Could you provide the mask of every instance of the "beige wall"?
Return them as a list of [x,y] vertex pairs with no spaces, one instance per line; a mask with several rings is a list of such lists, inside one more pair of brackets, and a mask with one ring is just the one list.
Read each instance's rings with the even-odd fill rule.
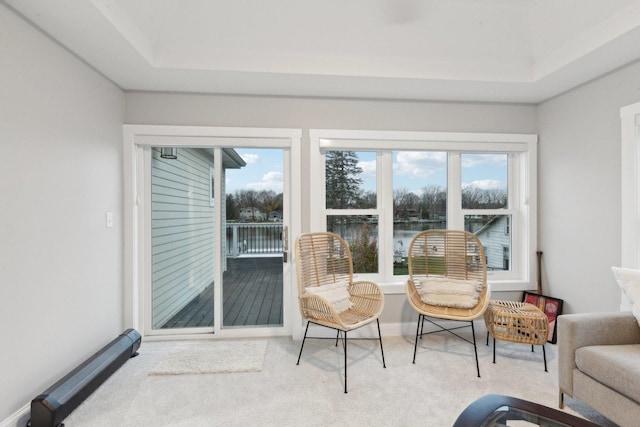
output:
[[[122,126],[124,110],[123,92],[23,21],[0,4],[0,145],[3,153],[0,168],[0,321],[2,330],[0,348],[0,421],[7,419],[61,377],[122,332],[123,319],[122,152]],[[105,229],[105,215],[108,210],[114,213],[114,228]]]
[[539,155],[539,217],[539,247],[543,251],[545,292],[565,300],[565,312],[591,312],[619,310],[620,292],[609,267],[621,264],[621,234],[620,108],[640,100],[640,63],[636,63],[539,105],[538,110]]

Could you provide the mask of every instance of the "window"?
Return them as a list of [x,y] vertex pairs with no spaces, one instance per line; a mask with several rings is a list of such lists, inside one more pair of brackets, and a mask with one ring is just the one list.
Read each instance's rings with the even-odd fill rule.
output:
[[411,240],[418,232],[428,229],[464,229],[477,235],[485,248],[489,278],[494,290],[529,290],[536,282],[534,265],[536,245],[536,135],[320,130],[311,130],[311,192],[318,195],[319,205],[311,207],[311,229],[335,232],[344,238],[350,246],[354,260],[354,273],[361,278],[380,282],[388,293],[401,292],[408,270],[406,255]]
[[327,150],[324,155],[325,173],[324,191],[325,195],[326,223],[326,230],[340,235],[349,245],[353,257],[354,271],[361,273],[377,273],[379,256],[378,251],[378,236],[377,185],[377,161],[375,152],[359,152],[347,150]]

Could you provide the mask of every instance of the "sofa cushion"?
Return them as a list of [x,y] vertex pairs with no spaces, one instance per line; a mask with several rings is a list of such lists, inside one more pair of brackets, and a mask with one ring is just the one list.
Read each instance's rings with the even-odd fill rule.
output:
[[611,267],[617,282],[623,292],[632,304],[632,312],[638,323],[640,326],[640,270],[616,267]]
[[631,345],[606,345],[582,347],[576,350],[575,357],[576,364],[579,370],[596,380],[635,401],[640,403],[640,343]]

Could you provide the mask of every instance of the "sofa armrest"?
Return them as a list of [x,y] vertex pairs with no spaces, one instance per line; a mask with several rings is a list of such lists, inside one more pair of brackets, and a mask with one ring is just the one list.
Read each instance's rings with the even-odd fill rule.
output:
[[558,319],[558,376],[560,392],[560,406],[562,407],[562,393],[573,396],[573,371],[576,366],[575,359],[575,351],[581,347],[597,345],[635,344],[640,343],[640,327],[631,312],[585,313],[560,315]]

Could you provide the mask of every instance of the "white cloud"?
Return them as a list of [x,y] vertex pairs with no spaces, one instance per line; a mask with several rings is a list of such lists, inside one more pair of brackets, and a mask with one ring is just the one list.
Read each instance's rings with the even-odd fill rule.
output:
[[506,166],[508,156],[505,154],[463,154],[461,160],[462,158],[462,167],[472,167],[480,165],[488,165],[486,164],[501,166]]
[[358,166],[362,169],[364,175],[371,176],[376,176],[376,160],[371,160],[373,161],[366,161],[358,162]]
[[398,175],[403,175],[412,178],[426,178],[432,175],[438,171],[446,168],[446,163],[447,157],[445,152],[423,152],[401,151],[397,155],[394,165],[394,173]]
[[243,160],[248,164],[254,164],[258,163],[259,159],[259,155],[255,154],[250,154],[246,153],[240,155]]
[[283,190],[283,174],[279,172],[272,171],[265,174],[260,182],[247,184],[247,187],[252,190],[260,191],[265,190],[272,190],[277,193],[281,193]]
[[491,179],[486,179],[484,180],[477,180],[470,183],[463,183],[462,186],[463,188],[472,187],[478,188],[483,190],[504,188],[504,185],[500,181]]

